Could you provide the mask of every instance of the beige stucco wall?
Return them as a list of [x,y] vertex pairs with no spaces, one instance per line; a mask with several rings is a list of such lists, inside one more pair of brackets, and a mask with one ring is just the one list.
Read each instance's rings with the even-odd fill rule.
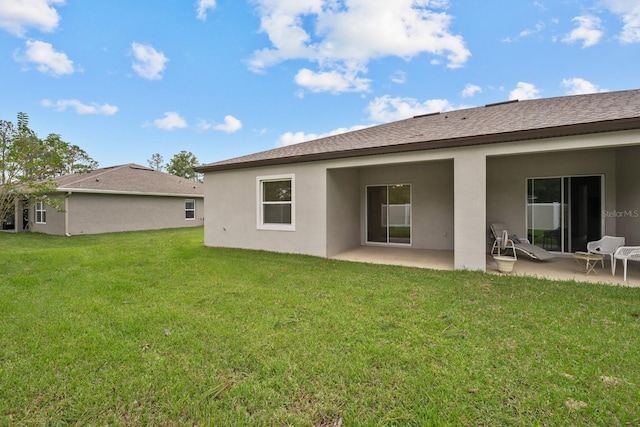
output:
[[[526,186],[527,178],[535,178],[588,175],[604,175],[605,197],[605,210],[615,210],[616,202],[616,149],[599,149],[590,150],[493,157],[487,158],[487,224],[498,222],[505,223],[511,232],[523,237],[527,236],[526,217],[527,190]],[[616,219],[609,218],[604,221],[606,234],[616,235]],[[487,237],[489,232],[487,228]]]
[[[364,218],[365,189],[367,185],[376,184],[412,183],[413,247],[452,250],[453,246],[453,166],[451,161],[435,161],[427,163],[327,169],[328,162],[321,162],[279,167],[228,171],[205,175],[205,244],[209,246],[232,247],[307,254],[328,257],[365,243]],[[261,230],[257,229],[257,177],[295,174],[295,231]]]
[[616,219],[616,230],[619,236],[624,236],[626,239],[626,244],[632,246],[640,246],[640,147],[620,148],[616,153],[617,179],[616,193],[617,195],[617,202],[613,211],[609,211],[609,215]]
[[46,206],[46,224],[36,224],[35,221],[36,217],[35,210],[35,202],[31,202],[29,210],[29,220],[31,229],[30,231],[41,233],[57,235],[65,235],[65,218],[63,212],[59,212],[54,208],[50,206]]
[[454,268],[458,269],[477,270],[486,271],[486,256],[482,249],[485,236],[483,229],[486,223],[486,171],[487,167],[485,154],[481,147],[466,147],[457,151],[454,161],[454,202],[455,206],[454,219],[455,236],[454,243]]
[[[201,226],[204,222],[204,204],[202,198],[188,197],[171,197],[73,193],[68,199],[67,203],[68,217],[68,232],[72,235],[144,230]],[[185,219],[185,199],[194,199],[196,203],[195,219],[191,220]]]
[[[223,171],[205,174],[205,244],[209,246],[235,247],[326,256],[330,256],[365,242],[365,185],[373,184],[412,183],[413,196],[413,248],[455,249],[455,267],[485,270],[488,245],[488,223],[504,222],[518,234],[526,235],[526,178],[533,177],[603,174],[605,181],[605,209],[614,209],[619,204],[620,180],[616,175],[616,167],[625,170],[626,179],[637,180],[640,172],[632,159],[638,158],[637,151],[620,154],[623,146],[640,145],[640,131],[626,131],[613,133],[473,146],[369,156],[269,167]],[[296,175],[296,231],[289,232],[256,230],[257,191],[256,176],[291,174]],[[620,220],[605,219],[605,232],[613,234],[622,226]],[[638,191],[628,190],[624,196],[626,205],[638,205]],[[625,227],[631,228],[635,223],[629,222]]]
[[[205,245],[209,246],[242,248],[322,256],[326,256],[327,249],[326,206],[327,182],[325,164],[309,163],[308,164],[236,170],[205,174]],[[257,228],[258,190],[257,177],[281,175],[294,174],[295,231],[263,230]]]
[[[172,197],[104,194],[73,193],[66,197],[65,212],[58,212],[53,208],[47,206],[47,224],[35,224],[34,208],[30,210],[30,216],[33,222],[32,231],[58,235],[66,235],[95,234],[113,232],[146,230],[200,226],[204,225],[204,202],[202,197]],[[190,220],[185,219],[185,199],[194,199],[196,203],[195,219]]]
[[366,244],[366,185],[411,184],[412,198],[412,242],[410,247],[444,250],[453,250],[454,227],[453,196],[454,198],[453,161],[438,161],[365,167],[360,168],[359,203],[359,230],[360,244]]
[[327,251],[326,256],[330,257],[349,249],[357,247],[361,244],[361,230],[358,225],[360,221],[360,174],[358,169],[353,168],[345,169],[331,169],[327,171],[327,187],[326,191],[327,205]]

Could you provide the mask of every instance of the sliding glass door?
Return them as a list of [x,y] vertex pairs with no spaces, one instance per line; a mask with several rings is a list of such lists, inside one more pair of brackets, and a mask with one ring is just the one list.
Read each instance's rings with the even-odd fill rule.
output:
[[367,232],[367,242],[372,243],[395,244],[411,244],[411,186],[408,184],[399,184],[397,185],[383,185],[367,186],[366,190]]
[[528,239],[534,244],[550,251],[567,252],[585,251],[587,242],[599,239],[602,235],[603,183],[603,176],[578,176],[574,177],[536,178],[527,179],[527,213]]

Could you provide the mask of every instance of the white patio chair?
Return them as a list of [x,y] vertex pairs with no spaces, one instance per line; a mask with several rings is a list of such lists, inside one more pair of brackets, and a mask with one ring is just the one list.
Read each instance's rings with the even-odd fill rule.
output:
[[625,237],[603,236],[600,240],[589,242],[587,244],[587,252],[592,254],[603,255],[602,262],[602,266],[604,269],[604,260],[606,256],[610,256],[611,264],[612,274],[614,274],[614,254],[619,247],[624,246],[625,242]]
[[613,261],[612,274],[615,275],[616,264],[616,260],[622,260],[624,268],[624,280],[626,283],[627,273],[627,263],[629,260],[634,261],[640,261],[640,246],[623,246],[618,248],[615,252],[613,257]]

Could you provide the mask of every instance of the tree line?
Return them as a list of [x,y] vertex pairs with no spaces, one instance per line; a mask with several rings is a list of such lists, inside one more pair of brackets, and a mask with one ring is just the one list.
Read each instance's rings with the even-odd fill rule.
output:
[[43,200],[48,204],[59,209],[62,201],[49,198],[49,194],[56,188],[53,179],[60,176],[75,173],[87,172],[98,167],[98,162],[92,158],[80,147],[62,140],[59,134],[51,133],[44,139],[39,138],[35,131],[29,128],[29,118],[27,114],[20,112],[17,116],[17,124],[4,120],[0,120],[0,223],[13,214],[16,201]]
[[202,174],[195,172],[194,168],[198,165],[198,161],[196,157],[193,153],[183,150],[173,156],[165,166],[163,156],[158,153],[152,154],[151,158],[147,160],[149,167],[155,170],[160,171],[165,170],[167,173],[195,181],[202,182]]

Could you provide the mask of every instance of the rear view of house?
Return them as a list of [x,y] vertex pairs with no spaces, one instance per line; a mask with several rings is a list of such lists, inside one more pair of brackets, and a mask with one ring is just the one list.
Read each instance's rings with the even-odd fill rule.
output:
[[330,257],[358,246],[386,246],[453,251],[455,269],[485,270],[490,241],[489,223],[505,223],[511,232],[528,237],[533,244],[561,254],[586,250],[586,243],[606,235],[624,236],[628,244],[640,246],[640,90],[508,102],[442,113],[430,114],[201,166],[195,169],[205,174],[205,245],[246,248]]
[[88,173],[66,175],[54,179],[58,189],[50,196],[63,200],[63,209],[59,211],[43,202],[37,201],[29,206],[16,206],[15,231],[27,230],[57,235],[72,235],[199,226],[203,225],[203,184],[134,164],[127,164],[94,170]]

